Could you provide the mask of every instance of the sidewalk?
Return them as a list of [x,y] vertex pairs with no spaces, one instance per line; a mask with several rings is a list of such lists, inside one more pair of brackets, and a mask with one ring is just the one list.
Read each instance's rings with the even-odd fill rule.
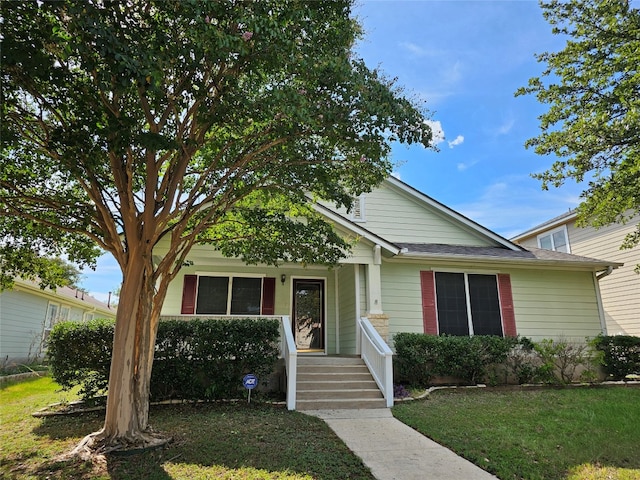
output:
[[407,426],[393,417],[390,410],[386,409],[338,410],[318,410],[301,412],[323,419],[356,455],[360,457],[378,480],[496,480],[496,477],[492,475]]

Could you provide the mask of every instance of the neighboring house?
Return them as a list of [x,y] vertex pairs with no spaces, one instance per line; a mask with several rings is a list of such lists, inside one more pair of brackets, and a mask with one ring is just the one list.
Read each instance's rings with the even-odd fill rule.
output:
[[576,227],[576,211],[571,211],[514,237],[512,241],[526,248],[535,247],[598,258],[603,258],[625,264],[608,275],[605,273],[601,274],[599,284],[608,334],[613,335],[617,334],[640,335],[640,275],[633,270],[640,262],[640,247],[622,250],[620,246],[626,236],[634,231],[640,219],[638,214],[626,224],[614,224],[596,229],[592,227]]
[[[610,268],[618,268],[618,263],[535,248],[522,248],[391,176],[372,192],[361,196],[351,213],[320,204],[314,205],[342,234],[357,241],[350,255],[334,269],[314,265],[248,266],[237,259],[225,258],[210,246],[196,246],[188,256],[189,264],[170,286],[162,312],[163,317],[188,319],[193,317],[271,315],[289,317],[298,357],[313,355],[305,363],[324,355],[358,355],[364,352],[362,317],[366,317],[384,340],[391,345],[397,332],[418,332],[461,335],[486,334],[510,336],[521,335],[534,339],[561,338],[583,342],[586,337],[594,337],[603,331],[604,319],[597,277]],[[162,256],[162,245],[155,252]]]
[[58,322],[67,320],[76,321],[86,321],[96,318],[115,318],[115,309],[81,291],[67,287],[60,287],[55,290],[49,289],[42,289],[35,283],[16,278],[13,289],[0,292],[0,362],[26,362],[42,357],[45,352],[45,341],[52,327]]

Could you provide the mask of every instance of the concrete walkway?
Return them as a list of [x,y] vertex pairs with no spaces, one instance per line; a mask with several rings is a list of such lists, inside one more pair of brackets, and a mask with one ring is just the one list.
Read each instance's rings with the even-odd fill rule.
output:
[[386,409],[336,410],[313,410],[301,412],[323,419],[355,454],[359,456],[378,480],[488,480],[497,478],[409,427],[393,417],[390,410]]

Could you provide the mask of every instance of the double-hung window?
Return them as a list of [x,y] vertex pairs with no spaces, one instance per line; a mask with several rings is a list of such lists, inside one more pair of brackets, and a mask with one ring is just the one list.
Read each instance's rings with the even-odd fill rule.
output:
[[248,277],[206,276],[199,276],[196,310],[196,314],[250,315],[260,315],[262,288],[262,278]]
[[273,315],[274,311],[275,279],[261,276],[219,275],[184,275],[183,298],[181,313],[186,314],[215,315]]
[[443,334],[456,335],[493,335],[513,337],[517,336],[515,314],[510,275],[505,273],[489,274],[446,272],[436,272],[432,270],[420,271],[421,295],[424,333],[435,335]]
[[542,234],[537,237],[539,247],[543,249],[551,250],[560,252],[571,253],[568,238],[566,226],[563,226],[549,232]]
[[496,275],[437,272],[435,276],[436,302],[439,334],[462,335],[503,335],[502,322]]

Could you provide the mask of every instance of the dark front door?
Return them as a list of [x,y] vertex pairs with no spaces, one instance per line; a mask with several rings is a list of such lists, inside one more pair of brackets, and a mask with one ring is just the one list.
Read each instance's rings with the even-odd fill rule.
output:
[[324,328],[325,324],[324,311],[324,280],[316,279],[293,279],[294,294],[293,309],[293,332],[296,344],[296,349],[304,351],[324,351]]

